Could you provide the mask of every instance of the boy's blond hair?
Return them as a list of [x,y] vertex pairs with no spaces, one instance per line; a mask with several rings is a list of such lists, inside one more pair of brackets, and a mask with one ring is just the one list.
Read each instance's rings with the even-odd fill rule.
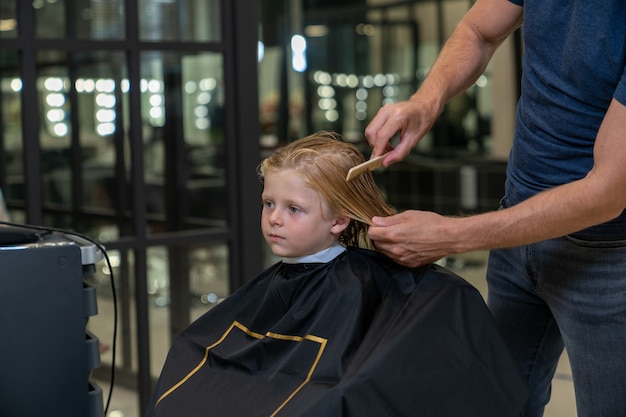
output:
[[349,181],[345,179],[350,168],[365,161],[363,154],[353,145],[342,141],[339,135],[329,132],[319,132],[293,142],[277,150],[259,165],[258,172],[262,182],[268,170],[293,169],[311,188],[317,191],[335,213],[351,218],[350,224],[342,234],[340,241],[347,245],[375,249],[367,234],[367,228],[373,216],[388,216],[396,213],[395,209],[387,203],[382,193],[376,184],[370,171],[366,172]]

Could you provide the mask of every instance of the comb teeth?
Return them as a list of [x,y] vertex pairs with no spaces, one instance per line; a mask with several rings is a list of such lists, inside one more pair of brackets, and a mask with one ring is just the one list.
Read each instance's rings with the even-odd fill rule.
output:
[[372,171],[382,166],[383,159],[387,155],[385,154],[369,160],[353,167],[349,170],[346,177],[346,181],[350,181],[350,180],[367,171]]

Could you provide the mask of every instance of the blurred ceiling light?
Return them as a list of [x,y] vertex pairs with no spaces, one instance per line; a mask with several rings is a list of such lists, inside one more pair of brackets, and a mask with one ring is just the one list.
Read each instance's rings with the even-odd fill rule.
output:
[[374,35],[376,31],[375,27],[371,24],[370,24],[361,23],[356,25],[355,30],[357,34],[362,35],[368,36],[372,36]]
[[0,19],[0,31],[11,31],[16,29],[17,25],[17,23],[15,19]]
[[305,27],[304,32],[307,37],[319,37],[326,36],[328,33],[328,27],[325,25],[309,25]]

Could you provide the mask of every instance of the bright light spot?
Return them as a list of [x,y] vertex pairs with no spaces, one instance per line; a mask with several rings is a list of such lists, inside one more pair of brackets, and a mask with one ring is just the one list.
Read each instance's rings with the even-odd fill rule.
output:
[[304,55],[302,54],[294,54],[292,58],[292,66],[294,70],[298,72],[302,72],[306,70],[307,66],[306,59]]
[[103,124],[99,124],[96,128],[96,132],[101,136],[107,136],[113,134],[115,131],[115,127],[114,123],[101,123]]
[[333,122],[337,120],[338,118],[338,112],[335,110],[329,110],[325,112],[325,117],[328,121]]
[[208,114],[208,108],[205,106],[196,106],[194,110],[194,114],[195,116],[200,118],[202,117],[206,117]]
[[115,96],[111,94],[100,93],[95,96],[95,101],[98,106],[108,108],[112,108],[116,105],[116,100]]
[[330,74],[326,72],[320,71],[316,71],[314,74],[314,80],[319,84],[324,85],[328,85],[332,82],[332,78]]
[[368,95],[368,91],[364,88],[359,88],[356,92],[355,94],[357,99],[359,100],[363,100],[367,99]]
[[62,123],[58,123],[53,126],[53,131],[56,136],[61,137],[67,135],[68,131],[68,127],[66,124]]
[[367,108],[367,103],[363,101],[358,101],[355,105],[356,110],[360,112],[364,112]]
[[356,75],[352,74],[348,76],[347,77],[346,82],[349,87],[354,88],[357,86],[358,86],[358,78]]
[[157,80],[150,80],[148,83],[148,90],[153,93],[156,93],[160,91],[161,89],[161,83]]
[[325,25],[307,25],[304,30],[305,34],[309,37],[319,37],[326,36],[328,33],[328,27]]
[[209,128],[210,127],[210,123],[208,119],[204,118],[200,118],[195,120],[195,125],[197,129],[201,130],[205,130]]
[[264,46],[263,42],[259,41],[258,40],[257,52],[257,56],[258,62],[261,62],[263,60],[264,56]]
[[185,87],[184,88],[186,93],[188,94],[192,94],[196,92],[197,90],[197,84],[193,81],[189,81],[185,83]]
[[307,67],[307,63],[305,53],[307,45],[306,44],[306,40],[303,36],[299,35],[295,35],[291,38],[292,58],[292,67],[295,71],[300,72],[305,71]]
[[215,78],[211,77],[212,78],[206,78],[201,80],[199,84],[199,88],[204,91],[210,91],[216,88],[217,84],[217,82]]
[[208,104],[211,100],[212,97],[210,93],[206,92],[203,92],[198,95],[196,99],[198,103],[204,105]]
[[94,91],[95,89],[95,82],[91,79],[87,79],[86,81],[85,79],[83,86],[84,90],[86,93],[90,93]]
[[306,41],[304,37],[300,35],[294,35],[291,39],[291,47],[293,52],[297,54],[301,54],[305,52],[306,48]]
[[153,106],[159,106],[162,104],[163,100],[162,96],[158,94],[154,94],[150,96],[149,101],[150,105]]
[[101,109],[96,112],[95,116],[97,121],[102,123],[109,122],[113,122],[116,118],[116,114],[114,110],[106,109]]
[[100,79],[96,81],[95,85],[96,91],[100,92],[109,93],[113,92],[115,89],[115,83],[113,80],[109,79]]
[[54,77],[50,77],[52,78],[47,78],[44,82],[44,87],[49,91],[51,91],[58,92],[63,90],[63,80],[60,78]]
[[331,98],[323,98],[319,100],[318,104],[321,110],[331,110],[336,108],[336,100]]
[[386,97],[395,97],[397,94],[397,88],[393,86],[385,86],[383,89],[383,95]]
[[150,109],[149,113],[151,118],[156,119],[160,118],[163,114],[163,110],[159,107],[154,107]]
[[318,87],[317,92],[320,97],[332,97],[336,94],[335,93],[334,89],[330,86],[326,85],[321,85],[323,86]]
[[46,96],[46,102],[49,106],[54,107],[60,107],[64,105],[65,103],[65,97],[63,94],[55,93],[51,93]]
[[47,119],[51,122],[59,122],[65,119],[65,113],[63,110],[59,109],[52,109],[48,111],[46,115]]
[[20,79],[14,78],[16,79],[11,80],[10,86],[12,90],[12,91],[17,92],[21,91],[22,87],[22,82]]

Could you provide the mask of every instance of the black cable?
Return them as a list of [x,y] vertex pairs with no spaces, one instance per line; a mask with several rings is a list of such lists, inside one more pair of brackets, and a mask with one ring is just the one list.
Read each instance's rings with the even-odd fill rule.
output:
[[110,279],[114,312],[113,340],[112,343],[112,358],[110,382],[110,387],[104,411],[104,416],[108,415],[108,410],[110,405],[114,384],[117,341],[117,331],[118,313],[117,298],[112,265],[104,246],[95,240],[84,235],[76,232],[61,229],[32,225],[19,224],[5,221],[0,221],[0,224],[13,227],[43,231],[49,233],[60,233],[78,237],[87,241],[93,244],[102,252],[110,272]]

